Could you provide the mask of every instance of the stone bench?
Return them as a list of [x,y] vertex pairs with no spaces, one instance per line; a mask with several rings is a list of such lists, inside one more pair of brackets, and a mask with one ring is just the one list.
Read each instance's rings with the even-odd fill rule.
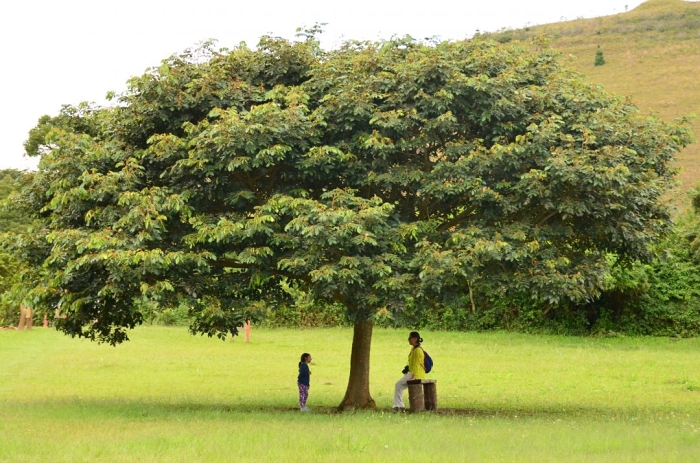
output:
[[412,412],[418,412],[428,410],[437,411],[437,395],[436,380],[428,379],[415,379],[407,381],[408,387],[410,408],[408,409]]

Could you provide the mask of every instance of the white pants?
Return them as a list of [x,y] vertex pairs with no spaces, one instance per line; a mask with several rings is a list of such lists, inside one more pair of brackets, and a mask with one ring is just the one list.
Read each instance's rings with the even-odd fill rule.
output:
[[411,372],[405,374],[402,378],[397,381],[395,385],[395,392],[393,402],[393,408],[406,408],[403,400],[403,393],[408,387],[407,381],[413,378],[413,376]]

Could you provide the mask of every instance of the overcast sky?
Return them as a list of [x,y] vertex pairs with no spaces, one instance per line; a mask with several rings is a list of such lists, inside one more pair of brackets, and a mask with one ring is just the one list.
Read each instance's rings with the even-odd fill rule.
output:
[[158,65],[161,59],[208,39],[216,39],[219,47],[233,47],[243,40],[253,47],[264,34],[293,38],[296,27],[327,22],[322,39],[323,46],[329,48],[345,39],[379,39],[408,34],[416,38],[439,36],[442,40],[470,38],[476,30],[488,31],[620,13],[638,6],[643,0],[421,0],[373,0],[336,1],[330,0],[264,1],[210,0],[206,1],[158,0],[20,0],[2,2],[0,9],[0,39],[4,50],[0,75],[2,110],[0,114],[0,168],[32,169],[38,160],[23,156],[23,141],[42,114],[56,115],[62,104],[76,104],[82,101],[92,101],[103,104],[106,91],[123,91],[128,77],[142,74],[147,67]]

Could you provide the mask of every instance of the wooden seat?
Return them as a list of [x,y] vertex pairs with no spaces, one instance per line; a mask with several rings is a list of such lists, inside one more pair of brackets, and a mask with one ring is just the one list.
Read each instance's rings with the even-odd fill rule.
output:
[[437,390],[436,386],[437,380],[431,379],[414,379],[407,382],[408,385],[410,410],[412,412],[418,412],[426,410],[436,411],[438,407],[437,404]]

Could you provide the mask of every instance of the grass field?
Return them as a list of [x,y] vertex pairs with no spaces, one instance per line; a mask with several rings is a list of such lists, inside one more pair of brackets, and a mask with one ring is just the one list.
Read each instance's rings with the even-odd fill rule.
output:
[[[610,461],[700,461],[700,339],[579,338],[492,333],[422,333],[426,347],[436,362],[432,377],[438,379],[440,413],[396,414],[390,411],[393,386],[409,352],[404,331],[376,330],[373,343],[372,390],[380,411],[336,414],[332,408],[340,402],[346,385],[351,337],[351,329],[296,330],[254,330],[251,344],[190,336],[184,328],[142,327],[133,332],[131,341],[117,348],[69,338],[54,331],[35,327],[31,332],[0,331],[0,462],[155,461],[295,461]],[[313,353],[310,415],[296,411],[296,363],[304,350]]]

